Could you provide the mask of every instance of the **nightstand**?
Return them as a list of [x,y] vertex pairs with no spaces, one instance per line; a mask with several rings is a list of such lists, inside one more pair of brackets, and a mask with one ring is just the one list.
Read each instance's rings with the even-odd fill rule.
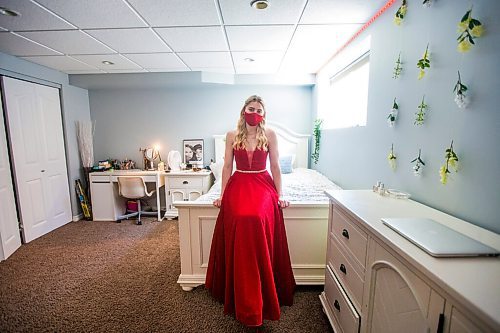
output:
[[165,192],[166,208],[165,217],[170,219],[178,216],[178,211],[173,202],[180,201],[191,201],[195,200],[207,192],[212,184],[212,176],[210,171],[203,170],[198,172],[190,171],[186,171],[170,172],[165,175]]

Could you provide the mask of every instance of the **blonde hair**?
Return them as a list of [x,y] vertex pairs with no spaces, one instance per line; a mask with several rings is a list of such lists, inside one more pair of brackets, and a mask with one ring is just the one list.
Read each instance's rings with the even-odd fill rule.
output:
[[253,102],[257,102],[261,104],[263,108],[264,112],[264,117],[262,121],[257,125],[257,131],[256,135],[257,143],[257,149],[268,151],[268,139],[265,133],[265,118],[266,112],[264,103],[261,97],[255,95],[251,95],[245,102],[240,112],[240,117],[237,124],[237,131],[233,145],[233,148],[238,149],[246,149],[245,140],[246,142],[248,132],[244,115],[245,113],[245,109],[249,103]]

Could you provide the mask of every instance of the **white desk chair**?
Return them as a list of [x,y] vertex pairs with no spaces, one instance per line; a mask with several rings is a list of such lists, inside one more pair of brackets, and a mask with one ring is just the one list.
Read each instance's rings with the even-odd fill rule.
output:
[[[130,212],[126,210],[126,214],[119,217],[117,222],[121,222],[121,220],[131,217],[138,216],[137,224],[140,225],[142,224],[141,219],[141,214],[150,213],[152,212],[142,212],[140,198],[146,198],[151,197],[155,190],[148,192],[146,185],[142,177],[128,177],[117,177],[119,189],[119,195],[123,197],[128,199],[132,199],[136,200],[137,204],[137,212],[128,213]],[[153,213],[156,214],[156,212]]]

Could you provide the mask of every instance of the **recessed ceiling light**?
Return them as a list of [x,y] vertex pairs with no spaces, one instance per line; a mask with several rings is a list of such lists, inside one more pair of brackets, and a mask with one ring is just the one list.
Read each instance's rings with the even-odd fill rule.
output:
[[249,4],[254,8],[259,10],[263,10],[265,9],[269,6],[269,2],[266,0],[254,0]]
[[10,16],[14,17],[22,15],[20,13],[13,10],[11,10],[5,7],[0,7],[0,14],[7,16]]
[[102,61],[103,64],[108,65],[114,65],[114,63],[110,61],[104,60],[106,61]]
[[252,58],[244,58],[245,63],[246,62],[250,62],[248,63],[253,62],[256,60]]

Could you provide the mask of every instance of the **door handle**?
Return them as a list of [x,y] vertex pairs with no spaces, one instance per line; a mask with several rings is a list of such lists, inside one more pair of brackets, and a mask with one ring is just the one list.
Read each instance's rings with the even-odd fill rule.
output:
[[41,171],[42,173],[46,171],[47,170],[42,169]]
[[340,268],[340,271],[346,275],[347,273],[346,268],[344,264],[341,264],[339,270]]
[[340,305],[337,299],[336,301],[335,299],[334,303],[334,307],[339,311],[340,311]]
[[342,236],[343,236],[348,239],[349,239],[349,234],[347,230],[345,229],[343,229],[342,232]]
[[189,183],[186,179],[185,181],[183,181],[184,186],[185,185]]

